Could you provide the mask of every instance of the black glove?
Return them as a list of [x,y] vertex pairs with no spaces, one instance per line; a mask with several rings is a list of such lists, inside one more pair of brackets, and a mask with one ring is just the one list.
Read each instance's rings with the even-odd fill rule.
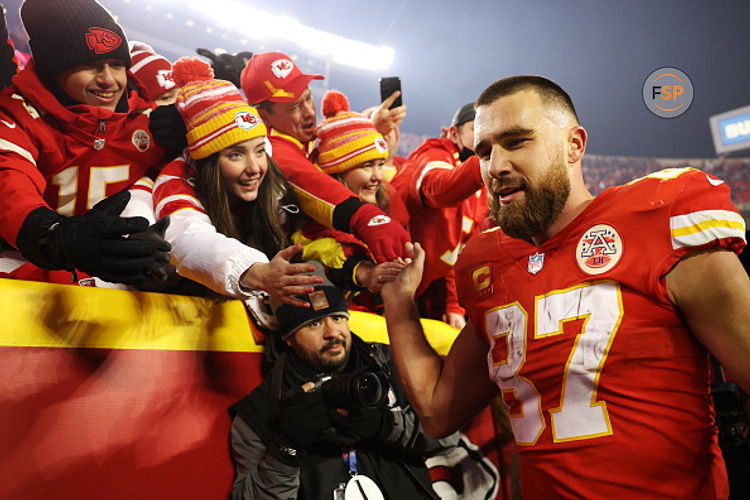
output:
[[151,112],[149,122],[149,129],[156,143],[175,156],[179,155],[187,145],[187,140],[186,138],[187,130],[183,120],[175,105],[171,105],[159,106]]
[[41,268],[52,269],[80,270],[107,281],[128,284],[137,284],[143,281],[148,275],[170,260],[169,253],[171,246],[162,239],[135,239],[123,238],[125,234],[141,232],[148,228],[148,221],[142,217],[119,218],[130,198],[130,192],[123,191],[101,201],[85,214],[71,217],[65,217],[45,207],[34,209],[24,221],[17,236],[17,246],[24,257]]
[[329,417],[335,428],[343,434],[350,436],[360,442],[365,442],[369,441],[382,442],[389,434],[394,425],[395,420],[392,412],[385,406],[378,407],[356,408],[349,411],[349,415],[345,416],[337,410],[330,410]]
[[288,464],[297,465],[309,446],[314,442],[317,437],[331,426],[331,422],[328,416],[328,407],[323,396],[320,391],[304,392],[300,387],[281,403],[279,410],[278,420],[275,437],[281,455],[276,455]]
[[204,48],[197,48],[196,53],[211,60],[211,64],[214,71],[215,78],[229,81],[234,84],[237,88],[241,88],[241,74],[247,63],[254,53],[245,51],[233,55],[224,53],[218,55]]
[[[165,215],[145,230],[138,233],[134,233],[130,235],[130,239],[144,239],[159,242],[165,241],[165,234],[170,222],[169,216]],[[158,261],[156,266],[149,269],[151,275],[156,279],[162,281],[167,281],[168,275],[166,263],[169,263],[169,256],[167,256],[167,262]]]

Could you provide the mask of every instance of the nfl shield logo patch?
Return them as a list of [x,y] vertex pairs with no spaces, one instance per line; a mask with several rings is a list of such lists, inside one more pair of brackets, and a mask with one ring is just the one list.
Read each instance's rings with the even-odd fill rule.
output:
[[538,252],[529,257],[528,266],[528,272],[532,274],[536,274],[543,268],[544,262],[544,254]]

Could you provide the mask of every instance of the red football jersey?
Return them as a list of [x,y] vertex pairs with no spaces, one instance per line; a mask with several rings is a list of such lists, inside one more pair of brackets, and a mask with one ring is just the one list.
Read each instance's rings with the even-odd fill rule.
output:
[[150,169],[162,161],[165,151],[153,141],[148,128],[151,104],[134,91],[128,91],[128,113],[120,113],[84,104],[64,107],[39,80],[31,64],[14,77],[14,85],[0,93],[0,165],[0,237],[15,246],[18,231],[29,212],[41,206],[46,206],[66,216],[83,214],[101,199],[130,187]]
[[523,499],[576,498],[688,498],[692,499],[727,498],[728,492],[726,473],[718,445],[709,390],[707,352],[693,339],[667,295],[664,276],[684,255],[708,248],[729,248],[738,253],[744,246],[745,223],[729,200],[729,189],[722,181],[694,169],[669,169],[605,191],[559,233],[538,247],[491,229],[468,243],[457,265],[458,289],[476,330],[490,344],[487,358],[490,378],[496,382],[509,406],[521,462]]

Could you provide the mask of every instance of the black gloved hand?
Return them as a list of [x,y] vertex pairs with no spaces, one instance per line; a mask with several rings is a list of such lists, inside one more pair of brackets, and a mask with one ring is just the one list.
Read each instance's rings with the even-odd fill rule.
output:
[[[169,216],[165,215],[145,230],[138,233],[134,233],[130,235],[130,239],[144,239],[156,242],[164,242],[166,229],[168,228],[170,221]],[[149,269],[150,274],[156,279],[162,281],[167,281],[168,275],[166,263],[170,262],[170,255],[168,254],[159,257],[163,257],[156,261],[154,267]]]
[[348,417],[337,410],[330,410],[329,417],[334,426],[338,431],[355,439],[359,442],[376,441],[383,441],[389,434],[394,424],[394,417],[389,408],[383,406],[379,407],[356,408],[349,411]]
[[45,207],[34,209],[24,221],[17,236],[17,246],[26,259],[43,268],[52,269],[80,270],[107,281],[128,284],[137,284],[145,280],[150,271],[169,261],[170,244],[162,239],[125,239],[123,235],[145,231],[148,227],[148,221],[142,217],[119,218],[130,198],[130,192],[123,191],[101,201],[85,214],[71,217],[65,217]]
[[174,156],[178,156],[188,144],[186,138],[187,130],[183,120],[175,105],[171,105],[159,106],[151,112],[149,122],[149,131],[158,145],[164,148]]
[[291,393],[289,397],[282,402],[279,409],[278,422],[275,435],[275,439],[282,454],[278,457],[286,462],[295,465],[297,464],[315,438],[332,425],[328,415],[328,407],[323,396],[320,391],[304,392],[301,387]]
[[247,63],[254,53],[247,51],[240,52],[233,55],[224,53],[218,55],[204,48],[197,48],[196,53],[211,60],[211,64],[214,71],[215,78],[229,81],[233,83],[237,88],[241,88],[241,74]]

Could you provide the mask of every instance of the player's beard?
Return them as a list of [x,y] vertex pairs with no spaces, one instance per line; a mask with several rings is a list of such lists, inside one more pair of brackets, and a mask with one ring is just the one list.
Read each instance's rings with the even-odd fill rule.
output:
[[506,234],[512,237],[531,241],[532,237],[546,231],[559,216],[570,194],[570,184],[565,164],[560,153],[550,164],[546,172],[536,186],[530,186],[522,176],[519,183],[524,190],[523,200],[517,200],[507,204],[502,204],[496,192],[498,187],[502,185],[497,179],[492,179],[492,188],[489,200],[489,209],[491,218],[502,230]]

